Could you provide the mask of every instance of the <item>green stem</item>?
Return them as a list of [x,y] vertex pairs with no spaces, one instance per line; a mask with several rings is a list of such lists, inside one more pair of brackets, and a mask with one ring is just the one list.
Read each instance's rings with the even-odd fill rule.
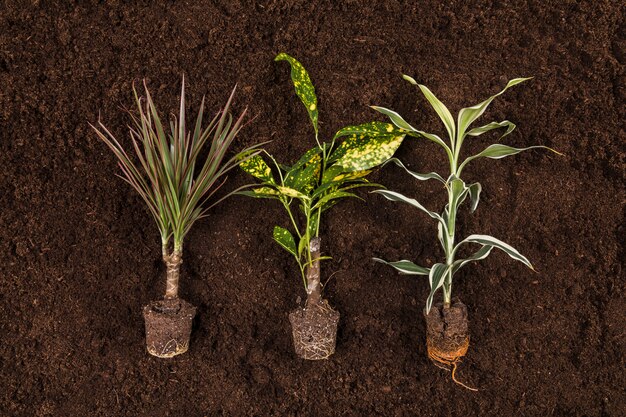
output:
[[281,199],[281,201],[287,211],[295,231],[298,236],[299,240],[302,236],[298,228],[298,226],[294,218],[289,206],[286,202]]

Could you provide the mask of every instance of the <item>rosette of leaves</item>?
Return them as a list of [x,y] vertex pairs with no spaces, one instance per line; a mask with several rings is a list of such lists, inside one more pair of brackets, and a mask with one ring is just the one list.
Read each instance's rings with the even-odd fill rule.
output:
[[[430,287],[425,309],[427,315],[433,304],[434,296],[438,290],[443,289],[443,306],[449,308],[451,301],[453,276],[464,266],[471,262],[485,259],[494,248],[504,251],[507,255],[532,269],[532,263],[514,248],[506,243],[492,236],[476,234],[467,237],[457,242],[456,229],[456,219],[459,208],[465,201],[469,201],[471,213],[475,211],[479,204],[482,187],[479,182],[467,183],[460,177],[464,169],[470,162],[480,158],[499,159],[532,149],[547,149],[556,153],[553,149],[540,145],[523,148],[517,148],[498,143],[487,146],[483,151],[463,159],[461,152],[464,141],[496,129],[506,129],[500,139],[508,135],[515,129],[516,125],[510,121],[491,122],[482,126],[471,128],[472,124],[482,115],[494,99],[512,87],[531,78],[516,78],[509,81],[503,90],[476,105],[461,109],[458,114],[456,122],[448,109],[426,86],[419,84],[411,77],[404,75],[404,79],[417,86],[444,124],[448,138],[447,142],[437,135],[421,131],[413,127],[394,111],[381,107],[373,106],[374,109],[387,116],[396,127],[404,130],[409,136],[426,139],[436,143],[444,150],[448,158],[450,173],[444,175],[435,172],[427,173],[418,173],[408,170],[402,162],[395,157],[389,161],[401,167],[412,177],[421,181],[433,180],[441,182],[447,192],[448,202],[441,213],[429,210],[416,200],[390,190],[378,190],[374,191],[393,201],[404,202],[418,209],[438,222],[438,239],[445,253],[445,260],[429,268],[417,265],[409,260],[403,260],[391,262],[376,258],[375,260],[391,266],[403,274],[428,276]],[[467,245],[478,245],[478,249],[467,258],[457,259],[458,250]]]
[[373,168],[382,164],[392,156],[405,138],[406,130],[391,123],[375,122],[341,128],[328,143],[319,140],[317,97],[309,75],[300,62],[285,53],[276,56],[275,61],[287,61],[291,67],[291,77],[296,93],[306,108],[314,130],[316,146],[306,152],[292,165],[283,165],[266,152],[264,156],[257,155],[239,164],[242,169],[260,181],[259,186],[253,189],[239,192],[248,196],[276,200],[282,204],[290,220],[291,230],[278,226],[274,227],[273,238],[280,246],[294,257],[299,267],[304,285],[308,295],[306,304],[319,302],[320,296],[319,267],[315,268],[319,261],[329,257],[321,257],[316,250],[311,250],[312,239],[317,239],[318,248],[321,215],[344,198],[359,198],[353,191],[357,187],[373,186],[366,178]]

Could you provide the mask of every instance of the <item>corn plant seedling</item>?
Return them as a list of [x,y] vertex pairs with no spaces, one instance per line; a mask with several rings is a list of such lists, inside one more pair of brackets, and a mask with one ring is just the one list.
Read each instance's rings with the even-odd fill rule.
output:
[[[207,207],[206,204],[223,184],[229,171],[254,154],[254,150],[258,145],[246,149],[228,159],[225,155],[241,128],[246,109],[236,120],[228,113],[235,91],[233,90],[223,110],[218,113],[206,127],[202,127],[205,102],[203,98],[193,130],[188,130],[185,117],[185,91],[183,78],[180,101],[179,116],[171,121],[169,131],[164,127],[145,82],[145,99],[139,97],[133,84],[133,90],[138,116],[131,113],[132,123],[129,130],[136,161],[132,160],[129,154],[109,130],[99,120],[98,127],[91,125],[97,135],[115,154],[122,173],[121,178],[132,186],[145,202],[159,229],[162,246],[162,256],[167,268],[167,281],[165,299],[178,299],[179,273],[182,261],[184,237],[197,220],[206,216],[209,209],[237,191],[230,192]],[[207,158],[202,163],[200,155],[209,143]]]
[[[486,132],[500,128],[507,128],[501,138],[511,133],[516,127],[511,121],[492,122],[480,127],[470,129],[470,125],[482,115],[493,100],[510,88],[531,78],[518,78],[510,80],[503,90],[474,106],[461,109],[458,115],[456,124],[449,110],[426,86],[419,84],[411,77],[404,75],[404,79],[417,86],[443,122],[449,138],[447,143],[437,135],[417,130],[403,119],[397,112],[381,107],[372,107],[390,118],[393,124],[407,132],[409,136],[423,138],[433,141],[443,148],[448,158],[450,173],[446,178],[435,172],[424,174],[409,171],[400,160],[394,158],[389,161],[403,168],[410,175],[420,181],[437,180],[444,185],[448,195],[448,202],[441,214],[429,210],[417,201],[394,191],[382,190],[375,191],[390,200],[404,202],[422,211],[438,222],[438,237],[445,254],[445,262],[434,264],[430,269],[406,260],[388,262],[378,258],[373,258],[377,261],[391,266],[403,274],[428,276],[431,290],[426,302],[426,315],[430,311],[435,293],[442,287],[444,308],[449,307],[451,302],[452,283],[455,273],[466,264],[486,258],[493,248],[497,248],[532,269],[531,262],[511,246],[492,236],[473,234],[457,243],[455,233],[457,212],[461,204],[469,197],[472,212],[477,209],[482,186],[477,182],[468,185],[461,178],[462,170],[472,161],[479,158],[498,159],[519,153],[526,150],[542,148],[557,152],[545,146],[532,146],[525,148],[516,148],[497,143],[489,146],[481,152],[462,160],[461,155],[462,146],[466,138],[479,136]],[[455,259],[460,247],[472,243],[477,244],[481,247],[472,255],[464,259]]]
[[[319,237],[321,217],[323,213],[344,198],[357,196],[349,191],[355,188],[373,185],[364,178],[372,169],[390,158],[404,139],[406,131],[389,123],[375,122],[343,128],[337,132],[330,142],[321,142],[318,133],[318,120],[317,97],[309,75],[300,62],[285,53],[276,56],[275,61],[288,61],[291,67],[291,76],[296,93],[306,108],[313,127],[317,146],[309,150],[292,166],[281,165],[270,155],[266,154],[275,169],[271,168],[259,154],[240,164],[242,169],[261,181],[261,186],[241,193],[252,197],[278,200],[285,208],[295,235],[283,227],[274,226],[273,239],[296,259],[307,295],[307,304],[319,302],[321,287],[319,275],[319,261],[329,257],[321,257],[319,253],[320,242]],[[298,204],[301,214],[299,223],[298,212],[293,208],[294,203]],[[337,145],[336,139],[348,137]]]

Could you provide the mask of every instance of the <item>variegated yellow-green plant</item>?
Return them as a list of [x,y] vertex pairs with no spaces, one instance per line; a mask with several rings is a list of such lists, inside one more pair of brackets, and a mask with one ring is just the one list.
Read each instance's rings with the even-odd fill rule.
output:
[[[457,213],[460,205],[469,197],[471,204],[471,213],[477,208],[481,191],[481,183],[466,184],[461,178],[461,173],[469,162],[482,157],[497,159],[516,154],[529,149],[543,148],[558,153],[550,148],[543,146],[532,146],[525,148],[516,148],[501,144],[492,144],[478,154],[462,159],[461,154],[462,145],[468,137],[475,137],[492,130],[500,128],[507,128],[501,138],[511,133],[516,127],[511,121],[492,122],[480,127],[470,129],[470,125],[482,115],[493,100],[511,87],[531,78],[518,78],[510,80],[503,90],[484,101],[471,107],[461,109],[455,122],[449,110],[426,86],[419,84],[411,77],[404,75],[404,79],[417,86],[443,122],[449,138],[448,143],[436,135],[415,129],[397,113],[389,109],[373,106],[374,109],[388,116],[396,127],[403,129],[410,136],[428,139],[436,143],[445,150],[449,161],[450,173],[446,178],[435,172],[421,174],[410,171],[396,157],[389,160],[404,169],[413,177],[422,181],[434,179],[442,183],[447,191],[449,201],[441,214],[429,210],[417,201],[394,191],[384,190],[373,191],[393,201],[405,202],[419,209],[438,222],[438,237],[446,257],[445,262],[435,264],[429,268],[419,266],[408,260],[389,262],[374,257],[374,260],[391,266],[403,274],[428,276],[431,290],[426,303],[426,315],[430,311],[435,293],[442,287],[444,307],[450,307],[453,276],[458,270],[468,263],[486,258],[493,248],[497,248],[532,269],[530,261],[511,246],[492,236],[473,234],[457,243],[455,234]],[[455,258],[461,246],[471,243],[477,244],[481,247],[468,258],[460,259]]]
[[[266,198],[278,200],[286,210],[294,233],[280,226],[274,226],[273,237],[278,244],[295,257],[299,267],[307,294],[307,304],[319,302],[321,290],[319,275],[319,261],[328,258],[319,256],[319,238],[321,214],[344,198],[357,196],[349,191],[357,187],[372,186],[365,178],[371,169],[388,160],[400,145],[407,132],[401,128],[389,123],[375,122],[343,128],[336,133],[330,142],[324,142],[319,140],[317,99],[314,87],[307,72],[300,62],[285,53],[276,56],[275,61],[287,61],[291,66],[291,76],[297,95],[307,109],[314,131],[317,146],[307,151],[294,165],[287,166],[280,164],[270,155],[266,153],[274,169],[259,155],[255,156],[240,164],[242,169],[262,182],[258,188],[239,193],[258,198]],[[294,209],[294,203],[299,207],[300,213]],[[338,144],[339,138],[346,138]]]

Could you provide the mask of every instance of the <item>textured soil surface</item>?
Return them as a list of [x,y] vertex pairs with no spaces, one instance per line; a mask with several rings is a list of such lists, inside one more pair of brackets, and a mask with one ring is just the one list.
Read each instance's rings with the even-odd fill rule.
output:
[[[0,247],[3,261],[0,270],[0,416],[375,416],[623,416],[626,409],[626,292],[624,276],[624,129],[626,90],[626,23],[618,1],[483,1],[474,7],[463,1],[375,2],[244,2],[236,1],[138,2],[112,1],[6,2],[0,6]],[[564,153],[565,157],[534,150],[501,160],[478,160],[465,171],[466,181],[481,180],[484,192],[477,213],[461,213],[459,235],[491,234],[515,246],[535,264],[537,274],[499,252],[460,271],[453,291],[469,308],[471,346],[456,376],[481,390],[475,394],[456,385],[427,359],[423,307],[428,291],[426,278],[400,276],[370,258],[410,259],[427,266],[443,259],[432,220],[408,206],[363,193],[367,201],[347,200],[329,211],[322,228],[323,254],[335,257],[322,265],[326,297],[341,314],[336,354],[327,361],[307,362],[294,356],[288,316],[304,293],[295,263],[270,239],[273,225],[288,225],[282,209],[271,201],[235,197],[216,207],[209,218],[198,222],[186,240],[181,295],[198,307],[189,352],[170,360],[155,359],[145,352],[142,307],[164,294],[164,273],[157,230],[139,197],[119,178],[115,159],[88,127],[99,115],[128,144],[125,108],[132,106],[131,82],[145,78],[162,112],[175,111],[182,73],[186,75],[189,111],[197,111],[203,93],[213,114],[224,103],[235,82],[239,84],[235,111],[248,106],[255,118],[240,135],[236,147],[273,139],[266,149],[288,163],[314,145],[312,127],[290,84],[288,65],[272,61],[283,50],[303,61],[317,87],[322,137],[329,138],[339,127],[384,118],[367,106],[375,104],[395,109],[420,129],[444,134],[439,120],[415,88],[400,78],[403,72],[429,86],[454,113],[497,92],[511,77],[534,76],[532,81],[512,89],[494,103],[482,121],[511,119],[519,128],[504,141],[512,146],[549,145]],[[438,185],[414,182],[396,166],[387,166],[370,179],[417,198],[430,208],[440,210],[445,201]],[[425,172],[447,166],[439,149],[423,140],[406,140],[397,154],[413,170]],[[487,134],[469,141],[467,154],[478,152],[498,136]],[[226,186],[232,188],[249,180],[237,171]]]

